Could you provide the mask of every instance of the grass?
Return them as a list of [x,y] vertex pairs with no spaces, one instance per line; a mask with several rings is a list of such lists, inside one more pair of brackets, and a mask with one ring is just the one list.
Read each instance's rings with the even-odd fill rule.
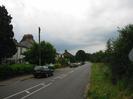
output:
[[124,89],[123,85],[123,81],[119,81],[117,85],[112,85],[111,81],[111,77],[110,72],[107,65],[106,65],[102,63],[96,63],[92,65],[91,72],[91,78],[90,87],[88,91],[88,99],[133,99],[133,94],[129,94],[129,92],[125,89]]

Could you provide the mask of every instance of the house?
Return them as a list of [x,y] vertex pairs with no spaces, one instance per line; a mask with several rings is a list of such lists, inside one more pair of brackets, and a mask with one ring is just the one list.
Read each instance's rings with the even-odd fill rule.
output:
[[25,48],[30,48],[35,41],[32,35],[33,34],[25,34],[19,44],[22,44],[20,45],[27,47]]
[[67,58],[73,57],[73,55],[66,50],[65,51],[62,55],[62,57]]
[[11,58],[7,58],[6,60],[11,63],[23,63],[24,61],[24,57],[23,53],[32,46],[32,45],[35,41],[32,35],[33,34],[25,34],[20,42],[18,44],[17,40],[14,40],[15,44],[16,44],[17,52],[15,54],[15,56],[14,54]]

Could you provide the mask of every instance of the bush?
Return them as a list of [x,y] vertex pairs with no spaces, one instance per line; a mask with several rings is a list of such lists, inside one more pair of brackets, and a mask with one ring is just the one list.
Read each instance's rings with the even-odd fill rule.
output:
[[61,68],[62,67],[60,63],[57,63],[53,66],[56,68]]
[[8,78],[13,75],[12,72],[12,70],[10,66],[8,65],[0,65],[0,79],[3,79]]
[[33,70],[33,65],[29,64],[14,64],[10,66],[14,74],[24,74],[31,73]]
[[67,58],[63,58],[61,57],[57,60],[57,64],[59,64],[63,67],[69,66],[68,65],[69,60]]
[[33,69],[34,66],[30,64],[14,64],[10,65],[0,65],[0,79],[4,79],[9,78],[14,76],[18,76],[19,75],[32,73]]

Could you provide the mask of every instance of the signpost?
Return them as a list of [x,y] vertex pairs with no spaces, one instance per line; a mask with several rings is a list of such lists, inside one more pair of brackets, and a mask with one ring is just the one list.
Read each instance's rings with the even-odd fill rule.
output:
[[133,62],[133,47],[132,49],[129,53],[128,58],[129,56],[129,60]]

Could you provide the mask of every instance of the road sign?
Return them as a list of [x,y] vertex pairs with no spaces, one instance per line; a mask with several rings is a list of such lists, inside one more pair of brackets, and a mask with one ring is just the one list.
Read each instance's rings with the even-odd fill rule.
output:
[[128,56],[130,61],[133,61],[133,47],[131,51],[130,51]]

